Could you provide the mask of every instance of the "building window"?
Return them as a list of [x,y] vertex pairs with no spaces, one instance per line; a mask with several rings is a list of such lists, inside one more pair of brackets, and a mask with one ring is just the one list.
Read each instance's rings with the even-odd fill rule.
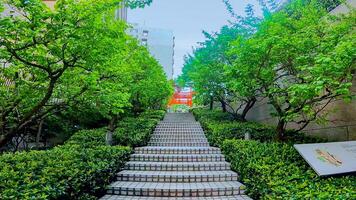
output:
[[143,36],[146,37],[148,36],[148,30],[144,30],[143,32]]
[[142,41],[142,45],[147,46],[147,39],[143,38]]

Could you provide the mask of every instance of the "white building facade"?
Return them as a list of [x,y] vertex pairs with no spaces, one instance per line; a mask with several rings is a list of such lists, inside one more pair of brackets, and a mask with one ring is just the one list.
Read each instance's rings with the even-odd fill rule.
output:
[[174,54],[175,38],[172,31],[163,29],[146,27],[144,26],[140,26],[136,24],[132,24],[132,28],[129,30],[129,34],[137,38],[141,43],[142,45],[146,45],[151,54],[163,67],[167,77],[169,80],[173,79]]

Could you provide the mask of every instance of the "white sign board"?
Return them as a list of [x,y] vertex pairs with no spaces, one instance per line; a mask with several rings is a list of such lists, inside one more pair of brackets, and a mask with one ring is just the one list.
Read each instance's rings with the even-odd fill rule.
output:
[[302,144],[295,144],[294,146],[300,154],[309,164],[319,176],[323,176],[339,174],[347,173],[356,172],[356,141],[350,141],[346,142],[340,142],[324,143]]

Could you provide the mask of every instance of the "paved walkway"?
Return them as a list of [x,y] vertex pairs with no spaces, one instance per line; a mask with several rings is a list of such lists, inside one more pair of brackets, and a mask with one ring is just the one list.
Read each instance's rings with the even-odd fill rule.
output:
[[202,129],[199,123],[195,121],[194,117],[188,113],[170,113],[165,116],[164,120],[160,122],[156,128],[148,146],[136,148],[129,162],[125,165],[124,170],[117,174],[117,182],[112,183],[108,188],[107,195],[101,198],[101,200],[171,200],[169,199],[182,200],[194,199],[197,200],[246,200],[251,199],[246,196],[241,188],[242,184],[237,181],[238,175],[234,172],[230,170],[230,164],[226,162],[219,149],[214,147],[210,147]]

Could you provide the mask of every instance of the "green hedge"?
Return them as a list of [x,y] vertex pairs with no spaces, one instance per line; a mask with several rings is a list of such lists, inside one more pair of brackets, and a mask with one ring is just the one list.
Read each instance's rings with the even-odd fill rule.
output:
[[[119,121],[116,126],[117,127],[113,135],[114,143],[115,145],[136,147],[139,146],[143,146],[147,144],[154,129],[158,122],[164,117],[165,111],[157,110],[150,110],[141,114],[137,117],[127,117]],[[100,129],[86,130],[79,131],[72,136],[65,144],[74,144],[79,145],[85,147],[94,147],[100,145],[105,145],[105,138],[107,130],[105,127]]]
[[[251,134],[251,139],[255,140],[264,141],[272,141],[276,139],[277,133],[275,127],[254,122],[243,122],[235,121],[230,117],[230,114],[217,110],[197,109],[193,109],[192,112],[197,120],[200,121],[206,133],[208,139],[212,146],[220,146],[225,139],[243,139],[247,131]],[[285,138],[285,142],[290,143],[306,143],[321,142],[325,140],[319,138],[309,137],[302,133],[301,132],[297,133],[292,130],[287,130]]]
[[[56,147],[47,151],[37,151],[10,153],[0,155],[0,200],[11,200],[15,199],[28,200],[55,199],[80,199],[84,200],[93,199],[97,199],[105,194],[105,188],[113,179],[116,173],[124,164],[128,159],[131,152],[131,147],[111,146],[105,146],[106,127],[101,129],[85,130],[79,131],[72,136],[63,146]],[[144,144],[148,141],[153,129],[158,122],[164,115],[164,111],[150,111],[141,114],[138,118],[126,118],[118,123],[119,127],[114,135],[117,144],[132,146],[136,146]]]
[[243,139],[247,131],[251,134],[251,138],[256,140],[267,141],[273,140],[274,136],[275,136],[275,132],[273,128],[255,123],[249,122],[219,122],[211,121],[205,125],[205,129],[209,140],[212,145],[217,146],[221,145],[225,139],[234,139],[232,138]]
[[95,148],[86,148],[76,145],[65,145],[46,151],[35,151],[16,153],[9,153],[0,156],[0,199],[8,200],[13,199],[29,200],[52,199],[96,199],[95,196],[101,196],[105,191],[105,186],[109,184],[114,176],[116,171],[120,169],[128,158],[131,151],[129,147],[120,147],[98,146]]
[[115,144],[119,145],[135,147],[141,146],[145,146],[149,140],[154,129],[157,124],[164,116],[165,112],[163,111],[154,111],[150,110],[152,111],[147,111],[143,113],[138,117],[134,118],[126,118],[120,121],[117,125],[118,128],[115,131],[113,137]]
[[68,145],[78,145],[82,147],[94,147],[102,145],[106,145],[106,141],[105,138],[107,130],[106,128],[99,128],[101,129],[83,130],[79,131],[74,134],[66,143]]
[[202,108],[195,108],[197,109],[192,109],[192,112],[196,119],[197,120],[201,122],[203,126],[206,122],[213,121],[217,121],[222,122],[227,121],[225,122],[232,121],[233,121],[233,116],[230,114],[226,112],[223,112],[219,110],[210,110]]
[[143,118],[147,118],[159,120],[162,120],[166,112],[167,111],[161,110],[148,110],[140,114],[140,117]]
[[342,200],[351,199],[355,199],[356,195],[356,176],[347,176],[332,178],[320,178],[315,173],[300,156],[294,148],[290,144],[274,143],[264,143],[257,141],[231,140],[225,140],[221,147],[224,154],[231,163],[233,169],[239,173],[241,179],[247,187],[247,192],[253,199],[338,199]]
[[[225,139],[244,139],[245,135],[247,132],[251,134],[251,139],[261,141],[274,141],[277,134],[274,127],[253,122],[225,122],[209,121],[205,121],[204,128],[206,132],[207,137],[210,143],[214,146],[220,146]],[[311,143],[325,141],[322,139],[306,136],[302,133],[296,133],[292,131],[288,131],[286,134],[285,141],[287,143]]]
[[118,122],[118,127],[115,131],[113,136],[115,144],[129,146],[134,147],[141,146],[145,146],[149,140],[151,136],[151,134],[154,128],[158,122],[159,121],[154,119],[136,118],[127,118],[119,123]]
[[[274,127],[251,122],[243,122],[231,121],[220,111],[198,110],[193,110],[193,113],[198,120],[201,121],[207,135],[209,141],[212,145],[220,147],[227,159],[231,162],[233,170],[238,172],[241,180],[247,187],[247,191],[248,195],[255,199],[356,199],[356,176],[346,176],[334,178],[320,178],[308,165],[300,156],[293,147],[294,143],[318,142],[323,140],[310,137],[306,137],[303,133],[287,132],[287,140],[283,143],[272,142],[276,134]],[[245,132],[250,132],[252,140],[248,141],[240,140],[235,140],[244,138]],[[219,119],[220,115],[223,118]]]

